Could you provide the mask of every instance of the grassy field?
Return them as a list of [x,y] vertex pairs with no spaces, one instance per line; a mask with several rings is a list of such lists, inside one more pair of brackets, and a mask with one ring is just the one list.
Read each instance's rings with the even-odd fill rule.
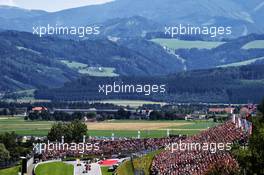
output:
[[125,162],[118,167],[117,172],[118,175],[134,175],[132,166],[132,162],[131,161],[127,161]]
[[[186,121],[182,120],[168,121],[149,121],[141,120],[143,121],[135,120],[113,120],[109,121],[93,123],[87,123],[88,131],[88,135],[92,136],[107,137],[111,137],[113,132],[116,137],[137,137],[138,133],[137,131],[140,130],[141,132],[141,137],[144,138],[163,137],[167,135],[167,129],[170,129],[170,133],[173,134],[192,135],[202,131],[203,130],[218,124],[211,121]],[[7,132],[15,131],[17,134],[21,135],[43,136],[47,135],[49,130],[54,122],[46,121],[26,121],[21,117],[0,117],[0,133]]]
[[[34,94],[36,90],[34,89],[27,89],[29,90],[24,90],[8,93],[10,94],[6,94],[7,96],[7,98],[5,98],[1,101],[10,102],[24,103],[28,103],[45,102],[50,102],[50,100],[39,99],[35,99],[35,94]],[[14,96],[16,97],[16,99],[12,98]],[[9,98],[10,96],[11,98]]]
[[66,164],[62,162],[51,162],[53,163],[49,163],[38,165],[36,169],[36,175],[73,175],[74,169],[73,165]]
[[177,130],[202,130],[212,127],[216,126],[220,123],[216,123],[211,121],[193,121],[188,123],[190,123],[190,125],[183,125],[175,127],[172,127],[168,129]]
[[54,122],[44,121],[25,121],[23,117],[0,117],[0,133],[7,132],[15,131],[17,134],[22,135],[27,135],[42,136],[46,135]]
[[48,103],[52,101],[50,100],[40,99],[36,99],[29,97],[23,97],[15,100],[13,99],[8,99],[0,100],[1,101],[7,102],[9,103],[13,102],[20,103]]
[[117,74],[113,72],[115,72],[115,68],[109,67],[90,67],[86,64],[81,63],[73,61],[63,60],[60,61],[69,67],[69,68],[77,70],[79,73],[83,74],[87,74],[91,76],[106,77],[120,76]]
[[192,48],[205,49],[211,49],[219,46],[225,42],[206,41],[190,41],[174,39],[163,39],[159,38],[161,39],[156,39],[150,40],[156,43],[162,45],[160,46],[165,46],[169,48],[174,50],[179,49],[188,49]]
[[101,169],[102,175],[112,175],[112,172],[108,172],[108,167],[101,167]]
[[249,65],[255,63],[257,61],[264,60],[264,57],[259,57],[261,58],[255,58],[239,62],[228,64],[222,65],[217,67],[224,67],[222,68],[227,67],[235,67]]
[[264,47],[264,40],[257,40],[250,42],[246,44],[241,48],[243,49],[263,49]]
[[121,106],[127,106],[134,107],[136,108],[145,104],[158,104],[162,106],[166,104],[167,103],[161,102],[146,101],[140,100],[104,100],[102,101],[96,101],[94,102],[104,103],[108,103]]
[[120,130],[129,131],[148,130],[160,130],[168,128],[176,128],[187,125],[192,125],[192,123],[188,122],[179,122],[161,121],[138,121],[133,120],[129,121],[125,121],[120,123],[119,121],[100,122],[94,123],[96,122],[91,123],[87,123],[88,129],[93,130]]
[[0,170],[0,175],[17,175],[19,171],[20,167],[18,166],[14,167],[13,167],[5,169]]
[[[160,153],[161,152],[160,150],[148,154],[142,157],[134,159],[133,161],[134,169],[137,170],[144,171],[144,173],[145,175],[149,175],[150,173],[150,169],[154,156]],[[132,161],[127,161],[118,167],[117,171],[118,175],[133,175]]]

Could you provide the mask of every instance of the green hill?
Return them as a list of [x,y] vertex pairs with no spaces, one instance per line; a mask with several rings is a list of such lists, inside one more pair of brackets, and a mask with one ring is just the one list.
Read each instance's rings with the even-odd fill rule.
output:
[[[13,31],[2,31],[0,34],[0,64],[1,68],[0,73],[0,92],[14,91],[28,89],[52,88],[61,86],[65,83],[77,78],[83,74],[92,76],[96,76],[139,75],[162,75],[182,71],[183,67],[180,61],[173,56],[169,54],[160,47],[152,44],[145,45],[145,51],[140,53],[137,51],[111,41],[104,39],[76,41],[74,40],[67,40],[59,38],[46,37],[40,38],[29,33]],[[152,54],[155,49],[155,58]]]
[[252,41],[246,44],[241,48],[245,49],[264,49],[264,40],[254,40],[256,41]]

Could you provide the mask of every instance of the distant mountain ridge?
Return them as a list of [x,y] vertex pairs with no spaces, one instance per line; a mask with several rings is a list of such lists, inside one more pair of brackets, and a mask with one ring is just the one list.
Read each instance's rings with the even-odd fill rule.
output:
[[119,38],[129,38],[140,37],[144,38],[148,32],[152,32],[161,31],[163,30],[163,26],[151,20],[149,20],[141,16],[131,16],[133,17],[123,18],[117,18],[108,20],[102,23],[97,24],[102,27],[101,28],[101,35]]
[[[129,18],[133,16],[140,16],[153,21],[162,25],[174,26],[180,23],[184,24],[199,25],[229,25],[233,27],[234,35],[237,36],[246,35],[250,33],[264,33],[264,25],[262,21],[263,17],[263,5],[261,0],[242,1],[234,0],[210,0],[212,1],[204,0],[184,0],[186,1],[178,0],[117,0],[105,4],[82,7],[64,10],[57,12],[34,16],[32,15],[26,19],[22,19],[19,17],[8,21],[8,23],[4,17],[0,22],[1,26],[6,29],[10,29],[30,31],[32,30],[32,25],[45,25],[49,24],[53,25],[57,24],[62,25],[81,25],[102,24],[109,20],[120,18]],[[4,13],[12,13],[12,8],[9,12]]]
[[48,12],[40,10],[29,10],[16,7],[7,6],[3,5],[0,5],[0,18],[6,19],[10,19],[25,18],[30,18],[43,15],[47,15],[48,13]]

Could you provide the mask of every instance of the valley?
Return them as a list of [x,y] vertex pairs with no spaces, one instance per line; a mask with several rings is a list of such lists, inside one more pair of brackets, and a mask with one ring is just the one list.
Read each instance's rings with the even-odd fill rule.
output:
[[101,0],[66,1],[52,0],[39,1],[29,0],[0,0],[0,175],[7,175],[125,175],[135,174],[158,175],[215,175],[264,174],[263,163],[263,137],[264,115],[264,0]]

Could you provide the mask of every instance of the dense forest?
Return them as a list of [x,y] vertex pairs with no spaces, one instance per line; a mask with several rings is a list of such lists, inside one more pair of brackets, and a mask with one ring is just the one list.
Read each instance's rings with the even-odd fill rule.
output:
[[[43,89],[36,91],[36,97],[44,99],[73,101],[84,100],[117,99],[136,99],[173,102],[210,102],[233,103],[238,103],[259,102],[264,95],[264,72],[263,65],[252,65],[249,66],[203,70],[199,70],[174,74],[167,76],[141,77],[117,77],[109,78],[83,77],[73,82],[65,84],[63,88],[47,89]],[[121,82],[124,84],[166,84],[166,93],[154,94],[147,96],[142,93],[114,93],[107,95],[98,92],[98,86],[102,84],[113,84],[113,82]]]
[[[263,79],[264,74],[263,69],[263,60],[259,60],[251,65],[241,67],[215,68],[224,64],[234,63],[264,56],[264,49],[242,49],[242,46],[251,41],[260,40],[264,40],[264,35],[253,34],[235,39],[224,40],[227,42],[213,49],[181,49],[175,50],[175,54],[169,53],[159,45],[141,38],[120,39],[117,43],[105,38],[78,41],[59,38],[46,37],[40,38],[26,32],[6,31],[0,33],[0,98],[4,93],[4,98],[15,98],[16,94],[8,93],[20,90],[31,89],[38,89],[35,93],[36,98],[60,101],[98,100],[105,99],[135,99],[174,102],[209,102],[238,103],[259,102],[263,95]],[[142,93],[120,93],[112,94],[107,96],[98,92],[98,86],[104,84],[113,84],[113,82],[122,82],[125,84],[149,84],[166,85],[166,93],[145,95]],[[94,77],[79,72],[78,68],[72,68],[63,63],[62,60],[66,60],[73,64],[83,64],[88,67],[113,67],[116,73],[120,77]],[[175,55],[178,55],[184,59],[184,63],[190,71],[182,72],[184,66],[182,61]]]
[[233,146],[232,152],[234,155],[239,164],[241,171],[241,173],[246,174],[258,174],[256,175],[264,174],[264,153],[263,149],[264,145],[264,137],[263,133],[264,125],[264,99],[261,104],[258,107],[258,112],[257,116],[252,116],[248,119],[252,122],[253,125],[252,134],[249,139],[249,143],[246,146],[237,144]]

